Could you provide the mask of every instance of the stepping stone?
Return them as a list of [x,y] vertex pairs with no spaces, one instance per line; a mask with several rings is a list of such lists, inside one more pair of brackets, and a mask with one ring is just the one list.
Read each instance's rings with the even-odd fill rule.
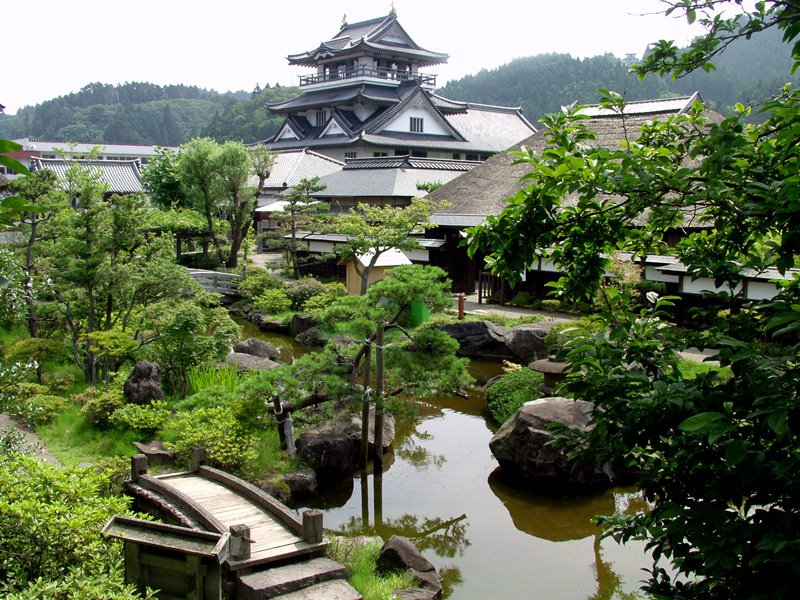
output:
[[278,597],[282,594],[288,594],[327,581],[345,579],[348,574],[347,569],[340,564],[327,558],[319,558],[311,560],[272,568],[262,571],[247,574],[240,577],[237,583],[237,598],[248,599],[262,599]]
[[363,600],[362,596],[344,580],[335,580],[322,583],[294,592],[276,597],[275,600]]

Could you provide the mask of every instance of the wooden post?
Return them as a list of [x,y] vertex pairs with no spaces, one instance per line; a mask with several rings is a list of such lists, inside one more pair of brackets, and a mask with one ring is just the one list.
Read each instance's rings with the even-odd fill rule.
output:
[[132,456],[131,461],[131,478],[133,482],[136,482],[139,476],[142,475],[147,474],[148,468],[148,463],[146,455],[142,454],[137,454]]
[[283,406],[281,401],[279,395],[275,395],[273,401],[274,412],[282,451],[287,448],[287,442],[283,424],[285,417],[283,410]]
[[190,461],[189,470],[192,472],[197,472],[200,466],[207,464],[207,451],[205,447],[193,447],[191,456]]
[[289,456],[294,456],[296,452],[295,446],[293,426],[291,412],[287,410],[285,405],[282,405],[284,415],[285,415],[283,423],[285,444],[287,452]]
[[308,543],[320,543],[323,539],[323,514],[320,510],[310,509],[303,512],[303,539]]
[[[368,460],[369,432],[370,385],[371,373],[371,347],[367,345],[363,360],[363,366],[364,370],[363,377],[362,419],[361,446],[361,453],[362,465],[366,465]],[[366,339],[365,344],[370,343]]]
[[383,441],[384,407],[383,403],[384,355],[384,335],[385,323],[380,323],[376,332],[376,379],[375,402],[374,437],[374,474],[377,476],[382,473],[383,463],[382,449]]
[[236,560],[245,560],[251,558],[251,542],[253,541],[250,537],[250,527],[244,524],[230,526],[229,530],[231,535],[229,545],[229,554],[231,559]]
[[458,310],[458,320],[463,320],[465,317],[465,294],[460,292],[457,296]]

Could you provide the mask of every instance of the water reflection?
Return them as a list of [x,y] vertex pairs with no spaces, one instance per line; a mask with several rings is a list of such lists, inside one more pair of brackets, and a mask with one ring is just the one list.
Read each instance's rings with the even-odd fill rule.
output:
[[608,490],[595,493],[566,496],[552,496],[524,491],[513,487],[505,481],[499,467],[488,477],[488,486],[508,511],[515,526],[518,530],[542,539],[557,542],[582,539],[600,533],[598,528],[592,521],[592,517],[603,514],[612,514],[615,510],[615,492]]

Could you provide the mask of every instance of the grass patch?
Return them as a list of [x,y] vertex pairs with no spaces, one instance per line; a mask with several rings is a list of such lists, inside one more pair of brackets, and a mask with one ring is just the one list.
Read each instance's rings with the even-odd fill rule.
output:
[[266,476],[281,475],[295,471],[297,467],[294,461],[288,458],[281,449],[279,436],[276,427],[272,427],[255,433],[255,446],[256,454],[252,465],[248,467],[248,474],[257,480]]
[[729,366],[722,367],[720,365],[696,361],[688,359],[681,359],[678,364],[678,369],[683,379],[694,379],[696,376],[714,371],[718,372],[719,379],[726,380],[732,376],[731,370]]
[[389,574],[385,576],[377,573],[375,567],[375,562],[380,551],[382,545],[379,541],[363,543],[359,543],[349,538],[332,538],[328,551],[330,557],[348,568],[350,575],[347,581],[367,600],[389,600],[394,597],[393,592],[398,589],[414,587],[411,575],[406,572]]
[[486,391],[486,397],[488,409],[491,416],[497,423],[503,423],[516,413],[522,405],[526,402],[540,398],[542,394],[537,388],[543,379],[543,374],[526,367],[522,367],[506,373],[492,383]]
[[124,456],[128,457],[134,452],[133,441],[140,441],[140,435],[132,431],[98,430],[87,421],[78,406],[71,404],[49,423],[38,428],[36,432],[44,444],[64,465],[72,466],[85,462],[96,462],[104,457]]

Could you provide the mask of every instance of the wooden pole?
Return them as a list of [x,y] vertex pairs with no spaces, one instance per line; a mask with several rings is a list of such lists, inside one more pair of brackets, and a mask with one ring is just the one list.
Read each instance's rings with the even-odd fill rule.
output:
[[[362,464],[366,466],[368,459],[369,431],[370,386],[371,372],[371,366],[370,362],[371,356],[371,347],[367,345],[363,361],[363,387],[362,410],[361,454]],[[369,344],[369,340],[365,340],[365,344]]]
[[382,448],[383,442],[384,406],[383,402],[384,374],[384,335],[385,323],[381,322],[378,327],[376,334],[376,379],[375,402],[374,446],[374,473],[375,477],[379,477],[382,472],[383,464]]
[[283,412],[283,406],[281,401],[279,395],[275,395],[273,399],[274,412],[278,431],[281,448],[284,451],[287,447],[287,442],[283,424],[285,416]]

